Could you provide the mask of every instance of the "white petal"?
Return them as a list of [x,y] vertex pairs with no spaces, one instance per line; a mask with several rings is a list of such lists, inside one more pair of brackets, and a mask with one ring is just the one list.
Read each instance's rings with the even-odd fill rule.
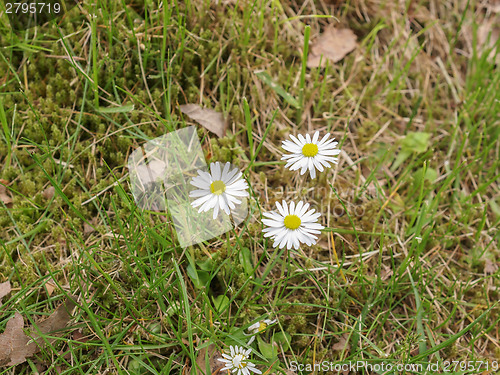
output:
[[214,195],[211,194],[204,196],[195,200],[196,201],[191,202],[192,207],[196,207],[210,200],[213,196]]
[[309,203],[305,203],[299,213],[297,214],[301,219],[302,221],[302,217],[306,212],[309,209],[310,205]]
[[323,150],[318,152],[318,155],[322,155],[328,156],[333,155],[331,156],[339,155],[341,152],[341,150],[336,149],[334,150]]
[[198,190],[194,190],[189,193],[189,197],[199,197],[212,194],[211,193],[210,190],[206,189],[196,189]]
[[328,133],[317,143],[318,147],[319,147],[325,143],[330,136],[330,133]]
[[210,167],[212,175],[212,178],[215,180],[221,180],[221,167],[219,162],[215,162],[217,163],[211,163],[211,167]]
[[209,172],[199,170],[198,172],[199,174],[199,178],[200,178],[208,184],[206,185],[210,185],[213,182],[211,176]]
[[284,217],[287,215],[283,209],[283,208],[279,202],[277,200],[276,205],[278,210],[280,214]]
[[208,184],[198,176],[198,177],[193,178],[190,182],[190,184],[198,188],[202,189],[206,189],[210,187],[210,185]]
[[319,138],[319,131],[316,131],[313,136],[312,139],[312,143],[317,144],[317,142]]
[[267,219],[262,219],[262,223],[270,227],[277,227],[275,228],[281,227],[284,225],[282,224],[284,223],[273,220]]
[[217,218],[219,211],[220,207],[219,204],[215,204],[213,212],[213,219],[215,220]]
[[323,172],[324,169],[320,162],[314,158],[313,159],[313,163],[316,169],[317,169],[321,172]]
[[264,216],[274,220],[283,220],[283,216],[282,216],[277,213],[273,211],[268,211],[270,212],[264,212],[263,215]]
[[284,216],[285,216],[289,215],[289,211],[288,206],[285,200],[282,200],[282,204],[284,212],[285,212]]
[[221,178],[222,181],[227,180],[227,176],[230,168],[230,163],[228,162],[226,162],[222,171]]
[[[303,147],[304,143],[305,145],[305,140],[302,140],[303,138],[302,135],[299,135],[299,139],[293,135],[290,135],[290,138],[299,146]],[[300,139],[301,137],[302,139]]]

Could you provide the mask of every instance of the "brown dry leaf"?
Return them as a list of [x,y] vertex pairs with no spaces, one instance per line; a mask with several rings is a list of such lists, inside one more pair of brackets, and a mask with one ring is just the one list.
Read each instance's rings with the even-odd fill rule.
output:
[[2,283],[0,283],[0,307],[2,303],[1,302],[2,298],[9,294],[11,290],[11,285],[9,281]]
[[211,132],[215,134],[220,138],[225,136],[227,126],[227,122],[224,118],[222,114],[211,109],[206,109],[202,108],[198,105],[194,104],[186,104],[180,106],[181,112],[185,114]]
[[341,351],[346,350],[344,351],[349,351],[350,347],[348,340],[349,337],[348,334],[343,334],[339,339],[339,341],[333,345],[332,349],[335,351]]
[[487,8],[489,8],[492,12],[499,13],[500,13],[500,0],[489,0],[488,5],[487,3]]
[[[0,366],[11,365],[15,365],[14,361],[23,356],[20,352],[26,352],[30,350],[27,346],[29,339],[23,332],[24,322],[23,317],[17,311],[14,316],[7,323],[4,333],[0,335]],[[19,363],[24,362],[24,359]]]
[[48,296],[50,297],[53,293],[56,287],[56,284],[50,281],[48,281],[45,285],[45,287],[47,291]]
[[[67,299],[65,303],[61,304],[48,318],[41,322],[37,323],[32,331],[30,336],[26,335],[23,330],[24,326],[24,320],[21,314],[17,312],[7,323],[4,333],[0,335],[0,366],[14,366],[23,363],[28,358],[39,352],[41,346],[46,342],[39,334],[53,336],[65,327],[71,318],[70,314],[75,306],[71,299]],[[56,340],[47,340],[52,343]],[[77,298],[71,295],[71,298],[75,299]]]
[[49,186],[42,192],[42,196],[47,200],[49,200],[54,196],[55,190],[54,186]]
[[164,178],[165,176],[166,163],[160,160],[153,160],[148,164],[143,164],[139,165],[135,168],[137,176],[139,179],[141,184],[144,185],[157,181],[158,178]]
[[9,182],[3,179],[0,179],[0,201],[1,201],[7,206],[11,205],[13,201],[9,191],[6,187],[6,184],[7,186]]
[[496,48],[495,48],[497,40],[500,38],[500,17],[498,16],[496,17],[492,17],[487,21],[482,23],[479,27],[477,31],[477,36],[478,50],[483,51],[489,49],[491,49],[489,56],[490,59],[496,58],[496,64],[500,65],[500,51],[497,52]]
[[494,264],[490,259],[486,259],[484,265],[484,273],[487,274],[493,274],[497,271],[498,267],[498,265]]
[[312,68],[326,66],[326,61],[327,59],[334,63],[343,59],[346,55],[354,50],[357,45],[356,41],[357,37],[351,29],[337,29],[333,27],[329,27],[323,32],[312,46],[311,46],[307,62],[307,67]]
[[[224,374],[220,370],[224,367],[224,363],[216,359],[223,358],[219,350],[217,350],[214,344],[210,344],[210,345],[199,350],[197,357],[196,362],[197,373],[201,375],[207,375]],[[208,362],[209,368],[211,372],[210,374],[206,374],[206,354],[208,350]]]

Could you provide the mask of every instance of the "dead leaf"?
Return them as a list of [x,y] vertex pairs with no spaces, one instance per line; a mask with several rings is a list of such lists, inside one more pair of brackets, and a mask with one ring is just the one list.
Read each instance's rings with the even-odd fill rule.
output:
[[0,283],[0,300],[5,296],[10,293],[11,289],[11,285],[9,281],[7,281],[3,283]]
[[226,133],[227,123],[222,114],[211,109],[206,109],[202,108],[198,105],[194,104],[186,104],[180,106],[181,112],[185,114],[211,132],[215,134],[220,138],[225,136]]
[[2,201],[6,206],[10,207],[13,201],[9,191],[6,186],[7,184],[8,186],[9,182],[3,179],[0,179],[0,201]]
[[[216,360],[219,358],[223,358],[219,350],[217,350],[214,344],[210,344],[210,345],[199,350],[196,361],[196,365],[197,373],[201,375],[207,375],[224,374],[219,371],[225,366],[223,362]],[[208,350],[208,362],[209,368],[211,372],[210,374],[206,374],[206,356]]]
[[[68,298],[65,303],[61,304],[48,318],[41,322],[37,323],[29,336],[24,333],[24,320],[21,314],[17,312],[7,323],[4,333],[0,335],[0,366],[14,366],[23,363],[28,358],[40,351],[40,347],[45,344],[45,340],[38,334],[54,336],[65,327],[71,318],[71,312],[75,306],[72,300]],[[54,343],[55,339],[47,339],[50,343]],[[77,297],[70,296],[74,299]]]
[[72,334],[72,338],[74,341],[78,341],[84,343],[88,341],[89,339],[89,338],[84,336],[82,332],[79,330],[74,330]]
[[55,290],[56,286],[56,284],[50,281],[48,281],[45,285],[46,290],[49,297],[52,295],[54,290]]
[[54,186],[49,186],[42,192],[42,196],[47,200],[49,200],[54,196],[55,190]]
[[95,217],[88,222],[90,223],[86,223],[86,221],[83,225],[83,232],[86,236],[87,235],[94,232],[96,230],[95,227],[97,224],[97,217]]
[[332,349],[335,351],[341,351],[345,350],[346,352],[349,351],[350,347],[348,340],[349,337],[348,334],[343,334],[339,339],[339,341],[333,345]]
[[500,37],[500,17],[498,16],[496,17],[492,17],[488,20],[484,22],[478,27],[477,32],[477,38],[478,48],[482,53],[486,50],[491,49],[488,57],[492,59],[496,58],[495,63],[500,66],[500,49],[497,54],[496,45],[497,41]]
[[143,164],[139,165],[135,168],[137,176],[142,184],[146,185],[152,182],[154,182],[159,178],[164,177],[166,167],[166,163],[160,160],[153,160],[148,164]]
[[488,2],[487,7],[488,8],[493,12],[498,13],[500,13],[500,0],[489,0],[489,4]]
[[327,59],[334,63],[343,59],[346,55],[354,50],[357,45],[356,41],[357,37],[352,30],[344,28],[345,29],[337,29],[333,27],[329,27],[324,31],[310,48],[307,63],[307,67],[312,68],[326,66],[326,61]]
[[24,322],[23,317],[17,311],[14,316],[7,323],[4,333],[0,335],[0,366],[10,365],[14,364],[12,358],[17,359],[19,356],[20,352],[25,352],[29,349],[26,345],[30,339],[23,333]]
[[487,274],[493,274],[497,271],[498,267],[498,265],[494,264],[490,259],[486,258],[484,265],[484,273]]
[[2,298],[9,294],[11,290],[11,285],[9,281],[2,283],[0,283],[0,307],[2,304]]

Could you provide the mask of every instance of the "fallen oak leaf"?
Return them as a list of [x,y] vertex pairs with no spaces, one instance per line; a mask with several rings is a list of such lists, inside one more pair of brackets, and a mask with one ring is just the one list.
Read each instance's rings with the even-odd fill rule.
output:
[[207,109],[203,108],[198,105],[194,104],[186,104],[180,106],[181,112],[185,114],[192,119],[197,122],[211,132],[215,134],[220,138],[225,136],[227,126],[227,122],[224,118],[222,114],[212,109]]
[[500,28],[499,26],[500,16],[495,16],[497,17],[492,17],[481,24],[477,30],[477,42],[478,48],[481,53],[490,50],[488,57],[488,59],[494,60],[495,64],[500,64],[500,49],[497,54],[497,49],[496,45],[498,40],[500,37]]
[[52,295],[56,287],[56,284],[50,281],[48,281],[45,285],[46,290],[49,297]]
[[25,334],[23,330],[24,326],[24,320],[21,314],[17,312],[7,323],[4,333],[0,335],[0,366],[14,366],[23,363],[28,358],[39,352],[45,342],[53,343],[56,339],[50,339],[44,340],[43,336],[48,335],[53,336],[65,327],[71,318],[70,314],[76,305],[73,301],[76,297],[70,296],[65,303],[61,304],[48,318],[34,325],[34,328],[31,333],[31,337]]
[[144,186],[152,182],[156,182],[158,178],[165,179],[166,162],[159,160],[153,160],[148,164],[143,163],[135,167],[136,172],[140,182]]
[[350,347],[349,340],[348,342],[349,337],[347,334],[343,334],[339,339],[339,341],[332,346],[332,349],[335,351],[349,351]]
[[76,306],[75,302],[72,300],[76,300],[76,296],[70,296],[70,298],[67,298],[65,303],[61,304],[48,318],[36,324],[35,330],[33,330],[33,338],[37,340],[42,337],[35,338],[35,335],[39,332],[43,335],[56,332],[61,330],[65,328],[67,324],[72,318],[71,313]]
[[500,0],[489,0],[489,3],[487,3],[486,7],[490,9],[492,12],[496,13],[500,13]]
[[[23,330],[24,324],[24,320],[20,313],[16,312],[14,316],[7,323],[4,333],[0,335],[0,366],[9,365],[7,366],[16,365],[15,361],[19,360],[22,356],[30,350],[27,346],[29,339],[25,334]],[[23,359],[20,363],[26,361]]]
[[323,32],[311,47],[308,56],[307,67],[311,68],[322,67],[326,67],[326,60],[330,60],[331,62],[335,63],[343,59],[346,55],[354,50],[357,45],[356,41],[357,37],[352,30],[344,28],[342,29],[338,29],[333,27],[329,27]]
[[49,186],[42,192],[42,196],[47,200],[49,200],[53,197],[55,193],[55,189],[54,186]]
[[2,304],[1,299],[11,292],[11,285],[9,281],[6,281],[8,282],[0,283],[0,307]]
[[[216,360],[219,358],[223,358],[219,350],[217,350],[214,344],[210,344],[210,345],[199,350],[198,353],[195,366],[198,374],[202,375],[223,374],[219,371],[225,366],[223,362]],[[207,366],[207,357],[208,359],[208,366],[210,370],[210,374],[206,372]]]
[[7,188],[6,185],[8,185],[8,181],[4,180],[5,179],[0,179],[0,201],[2,201],[6,206],[10,206],[12,204],[13,200],[9,193]]
[[493,274],[497,271],[498,267],[497,265],[493,263],[490,259],[487,258],[485,261],[484,266],[484,273],[488,275],[489,274]]

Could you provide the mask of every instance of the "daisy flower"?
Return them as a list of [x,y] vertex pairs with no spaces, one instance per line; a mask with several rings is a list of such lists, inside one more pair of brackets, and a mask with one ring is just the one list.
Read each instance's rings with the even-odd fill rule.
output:
[[268,319],[266,319],[253,324],[247,329],[251,332],[252,336],[249,341],[247,345],[250,345],[255,339],[256,335],[266,330],[269,325],[273,324],[277,321],[276,319],[272,320]]
[[218,361],[225,362],[225,367],[219,371],[227,370],[231,370],[231,373],[237,375],[250,375],[250,371],[257,374],[262,374],[262,372],[256,368],[254,364],[249,361],[249,356],[252,349],[247,349],[246,351],[243,347],[235,346],[230,346],[230,354],[223,353],[222,356],[225,358],[218,358]]
[[334,157],[341,153],[340,149],[335,149],[339,142],[334,142],[335,138],[329,139],[330,133],[326,134],[319,142],[319,131],[316,131],[312,137],[308,134],[304,136],[300,134],[296,137],[294,135],[290,135],[291,140],[286,140],[282,142],[282,148],[292,153],[290,154],[285,154],[281,160],[287,160],[285,167],[293,171],[301,169],[300,174],[303,175],[308,169],[312,179],[316,178],[316,168],[321,172],[326,168],[331,168],[330,163],[338,163],[338,158]]
[[248,329],[252,334],[256,334],[264,331],[269,325],[273,324],[278,320],[274,319],[274,320],[267,319],[260,321],[250,326]]
[[216,219],[220,210],[224,211],[229,215],[231,210],[235,209],[236,205],[242,204],[240,200],[235,197],[248,197],[248,184],[242,177],[242,173],[236,168],[230,170],[230,163],[225,163],[223,170],[220,162],[210,163],[210,173],[201,170],[197,170],[198,176],[192,178],[190,184],[198,188],[190,192],[189,197],[199,198],[190,203],[195,208],[200,206],[198,213],[205,212],[213,208],[213,219]]
[[263,229],[264,237],[270,237],[274,240],[273,247],[279,246],[280,249],[286,245],[288,249],[292,248],[299,249],[300,243],[304,243],[309,246],[316,243],[317,237],[315,234],[321,234],[320,230],[324,228],[317,220],[322,215],[319,213],[314,213],[315,209],[308,210],[310,205],[301,201],[297,205],[293,202],[288,206],[286,202],[282,200],[282,204],[275,202],[279,212],[274,211],[262,213],[268,219],[262,219],[262,222],[269,227]]

